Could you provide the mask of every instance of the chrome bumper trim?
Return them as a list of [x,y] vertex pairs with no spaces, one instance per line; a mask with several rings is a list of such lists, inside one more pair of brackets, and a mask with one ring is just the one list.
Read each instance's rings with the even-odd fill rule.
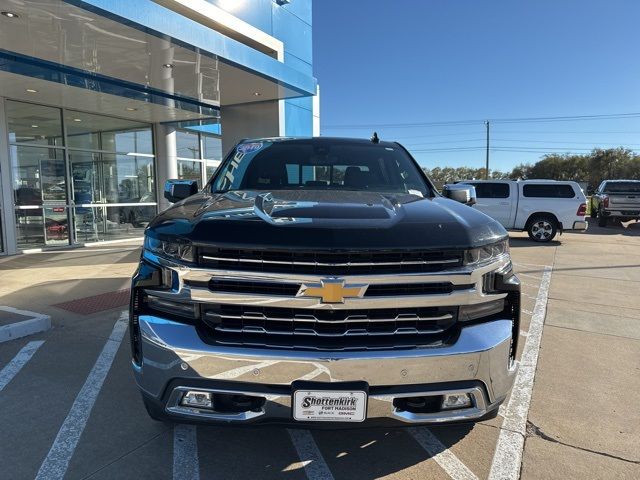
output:
[[138,386],[149,396],[160,400],[169,381],[175,379],[202,381],[234,381],[255,385],[291,385],[292,381],[300,380],[328,382],[365,381],[371,386],[407,386],[459,381],[479,381],[486,386],[487,404],[493,404],[506,396],[513,382],[516,369],[509,359],[512,328],[511,320],[498,320],[462,328],[455,344],[446,346],[390,350],[339,351],[319,351],[242,347],[207,344],[201,339],[193,326],[180,323],[154,316],[140,315],[139,320],[142,338],[142,366],[133,365]]
[[[288,420],[285,414],[291,411],[291,395],[276,395],[263,392],[238,389],[220,389],[180,386],[172,389],[165,408],[168,413],[188,419],[230,423],[249,423],[259,421],[264,418]],[[368,412],[375,412],[377,418],[393,418],[402,422],[412,424],[433,424],[456,421],[461,421],[478,419],[487,414],[492,405],[487,405],[486,396],[482,389],[478,387],[471,388],[456,388],[444,390],[404,392],[392,395],[368,395]],[[190,390],[195,390],[219,394],[245,395],[265,398],[265,405],[258,410],[235,413],[222,413],[210,410],[184,406],[180,405],[183,394]],[[427,396],[438,396],[446,394],[470,394],[473,406],[459,409],[446,410],[430,413],[416,413],[400,410],[393,406],[393,399],[400,398]],[[277,416],[272,413],[280,409]]]

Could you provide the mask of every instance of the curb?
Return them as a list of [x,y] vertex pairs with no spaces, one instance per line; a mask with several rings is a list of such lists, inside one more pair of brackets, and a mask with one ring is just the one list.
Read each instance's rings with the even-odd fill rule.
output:
[[43,332],[51,328],[51,320],[50,316],[30,311],[19,310],[12,307],[0,306],[0,310],[29,317],[27,320],[17,322],[6,325],[0,327],[0,343],[27,336],[37,333]]

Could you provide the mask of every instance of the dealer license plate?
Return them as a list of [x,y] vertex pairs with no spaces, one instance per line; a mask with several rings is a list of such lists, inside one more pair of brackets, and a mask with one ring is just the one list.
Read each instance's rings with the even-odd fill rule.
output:
[[343,422],[361,422],[365,420],[367,407],[367,394],[363,391],[337,391],[315,390],[296,390],[293,395],[293,416],[296,421],[320,421]]

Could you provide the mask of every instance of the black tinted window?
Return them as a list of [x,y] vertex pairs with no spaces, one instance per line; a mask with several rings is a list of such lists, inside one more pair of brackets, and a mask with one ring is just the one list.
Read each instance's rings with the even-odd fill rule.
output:
[[221,167],[213,186],[214,191],[243,190],[315,190],[319,189],[336,190],[363,190],[396,193],[412,193],[424,196],[430,194],[429,189],[410,157],[399,147],[362,143],[298,141],[271,142],[266,140],[239,144]]
[[480,183],[468,182],[475,187],[476,193],[477,198],[509,198],[510,188],[509,184],[501,183]]
[[574,198],[576,195],[571,185],[563,184],[528,184],[523,187],[523,195],[526,197],[549,198]]
[[607,182],[604,187],[604,193],[640,193],[640,181],[634,182],[628,181],[630,182]]

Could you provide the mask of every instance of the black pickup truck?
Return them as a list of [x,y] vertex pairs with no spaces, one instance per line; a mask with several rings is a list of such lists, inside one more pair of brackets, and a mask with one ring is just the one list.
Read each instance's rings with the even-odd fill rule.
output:
[[165,197],[176,204],[156,217],[147,227],[140,265],[133,278],[130,323],[133,369],[149,414],[155,419],[212,423],[293,423],[303,425],[393,422],[409,424],[476,420],[494,415],[513,384],[520,313],[520,284],[512,269],[506,230],[493,219],[465,205],[474,202],[474,186],[452,184],[441,196],[406,149],[396,142],[324,138],[267,138],[243,141],[233,148],[206,186],[198,192],[195,182],[172,180],[165,187]]

